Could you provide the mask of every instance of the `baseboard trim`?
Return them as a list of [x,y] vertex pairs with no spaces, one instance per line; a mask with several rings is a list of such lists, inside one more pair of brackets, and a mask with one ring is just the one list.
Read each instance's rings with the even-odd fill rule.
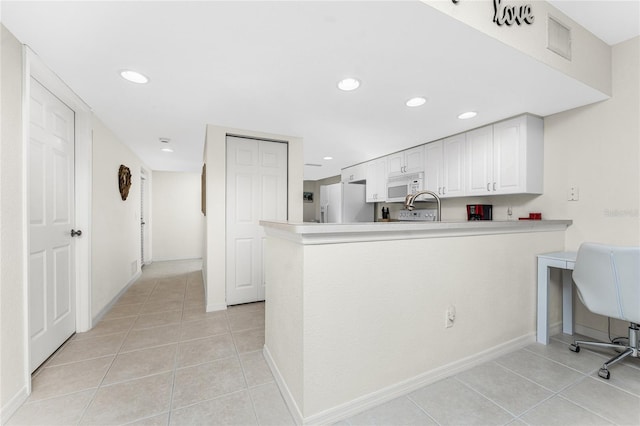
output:
[[430,370],[411,378],[355,399],[340,405],[310,416],[304,417],[270,353],[268,346],[264,346],[263,353],[286,403],[297,424],[310,425],[335,423],[378,405],[384,403],[445,378],[459,373],[491,360],[498,358],[510,352],[521,349],[536,341],[536,333],[530,333],[500,344],[476,354],[471,355],[446,365]]
[[263,347],[263,355],[273,375],[277,385],[290,412],[294,419],[295,424],[299,425],[303,424],[303,416],[295,400],[281,374],[280,371],[274,361],[266,344]]
[[25,386],[17,392],[0,410],[0,424],[5,425],[9,420],[17,411],[24,403],[27,399],[29,395],[28,386]]
[[206,312],[211,312],[225,310],[227,309],[227,305],[223,303],[213,303],[211,304],[207,304],[206,307]]
[[[605,332],[578,324],[576,324],[574,328],[574,332],[576,333],[590,338],[602,342],[609,342],[609,337],[607,332]],[[625,337],[627,336],[622,336]]]
[[548,334],[549,337],[552,336],[563,333],[562,327],[563,325],[562,321],[559,321],[549,325]]
[[92,320],[91,328],[93,328],[112,308],[122,296],[130,287],[132,285],[140,278],[142,274],[142,270],[139,270],[108,304],[102,309],[100,311]]

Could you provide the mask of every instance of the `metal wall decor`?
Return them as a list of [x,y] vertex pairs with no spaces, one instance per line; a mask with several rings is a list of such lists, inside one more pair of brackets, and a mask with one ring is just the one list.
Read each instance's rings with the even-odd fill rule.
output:
[[[493,7],[494,11],[493,18],[493,22],[500,26],[505,25],[510,26],[514,24],[520,25],[525,24],[529,25],[533,24],[535,18],[533,14],[531,4],[514,5],[512,4],[503,4],[503,0],[493,0]],[[458,4],[460,0],[452,0],[453,4]]]
[[131,180],[131,173],[129,168],[123,165],[120,165],[118,173],[118,177],[119,189],[121,197],[123,201],[127,199],[131,185],[132,181]]

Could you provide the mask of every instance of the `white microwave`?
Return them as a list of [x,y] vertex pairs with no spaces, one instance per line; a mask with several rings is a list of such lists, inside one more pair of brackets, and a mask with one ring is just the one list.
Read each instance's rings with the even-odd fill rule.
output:
[[422,190],[423,190],[424,175],[421,171],[420,173],[408,174],[406,175],[389,178],[387,182],[387,195],[386,202],[404,202],[407,195],[414,194]]

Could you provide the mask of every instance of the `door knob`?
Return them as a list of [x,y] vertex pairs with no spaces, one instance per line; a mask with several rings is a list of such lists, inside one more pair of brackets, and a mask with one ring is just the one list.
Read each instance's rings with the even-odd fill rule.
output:
[[78,237],[82,235],[82,231],[81,230],[77,230],[77,231],[73,229],[71,231],[71,237],[73,237],[78,236]]

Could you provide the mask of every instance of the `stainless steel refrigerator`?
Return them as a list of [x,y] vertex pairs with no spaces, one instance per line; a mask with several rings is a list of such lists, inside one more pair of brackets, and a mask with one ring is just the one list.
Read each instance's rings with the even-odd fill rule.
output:
[[320,187],[320,222],[325,223],[339,223],[370,222],[374,222],[374,203],[366,203],[365,185],[359,184],[338,183],[330,185],[324,185]]

